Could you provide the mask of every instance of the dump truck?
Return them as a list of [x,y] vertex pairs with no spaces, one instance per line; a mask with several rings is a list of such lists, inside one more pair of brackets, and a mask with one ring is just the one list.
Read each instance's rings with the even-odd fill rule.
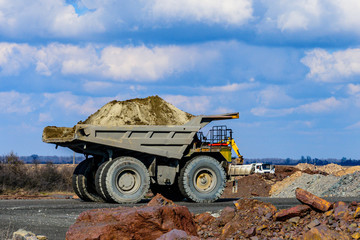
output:
[[[72,182],[75,193],[84,201],[100,201],[122,203],[134,203],[140,201],[150,189],[154,194],[159,193],[173,200],[188,199],[199,203],[212,202],[220,198],[225,188],[226,182],[234,180],[234,177],[242,175],[243,159],[232,136],[233,132],[224,125],[212,127],[206,136],[200,130],[212,121],[240,118],[238,113],[215,115],[203,115],[194,117],[184,125],[126,125],[113,127],[83,124],[78,124],[73,127],[74,133],[69,137],[48,137],[44,128],[43,141],[57,146],[66,147],[78,153],[84,154],[86,159],[79,163],[74,171]],[[238,158],[232,158],[232,148],[236,153]]]

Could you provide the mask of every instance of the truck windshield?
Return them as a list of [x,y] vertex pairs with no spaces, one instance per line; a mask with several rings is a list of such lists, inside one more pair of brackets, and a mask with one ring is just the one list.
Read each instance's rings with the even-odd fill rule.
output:
[[262,166],[264,170],[270,170],[271,169],[271,165],[269,164],[263,164]]

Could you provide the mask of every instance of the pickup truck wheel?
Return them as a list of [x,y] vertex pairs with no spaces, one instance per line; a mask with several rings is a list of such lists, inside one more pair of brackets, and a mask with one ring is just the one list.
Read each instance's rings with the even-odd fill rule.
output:
[[184,199],[185,197],[181,192],[179,188],[178,183],[174,183],[173,185],[165,185],[151,184],[150,187],[151,190],[154,195],[154,196],[158,193],[159,193],[164,196],[164,197],[173,201],[180,201]]
[[95,188],[95,181],[94,181],[96,166],[94,165],[93,158],[90,158],[83,161],[75,168],[72,181],[73,185],[73,188],[75,192],[79,197],[81,199],[85,201],[103,202],[103,200],[98,194]]
[[104,172],[105,168],[110,162],[111,161],[107,161],[103,163],[99,166],[99,167],[96,172],[95,179],[95,187],[96,191],[101,197],[101,198],[107,202],[112,202],[114,201],[110,198],[106,197],[104,190],[104,185],[102,184],[106,181],[101,179],[104,179]]
[[143,163],[137,159],[132,157],[119,157],[109,162],[105,167],[102,179],[103,181],[102,186],[106,197],[109,198],[118,203],[134,203],[138,202],[142,199],[149,189],[150,181],[150,177],[147,169]]
[[224,170],[220,163],[215,159],[209,156],[197,156],[185,164],[185,165],[180,172],[179,179],[179,187],[182,193],[190,200],[201,203],[207,203],[212,202],[218,199],[222,194],[225,188],[226,180],[226,175]]

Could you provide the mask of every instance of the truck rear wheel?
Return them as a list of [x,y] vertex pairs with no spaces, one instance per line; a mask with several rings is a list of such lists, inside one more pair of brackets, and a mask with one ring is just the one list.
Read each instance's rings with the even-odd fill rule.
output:
[[100,202],[104,200],[98,195],[98,194],[95,188],[95,184],[94,177],[96,169],[93,162],[94,161],[93,157],[85,160],[78,164],[74,171],[72,180],[73,188],[75,192],[79,197],[81,199],[85,201],[89,201]]
[[114,201],[110,198],[106,197],[104,190],[104,188],[103,183],[106,181],[101,179],[105,179],[104,174],[105,167],[111,162],[109,161],[105,161],[107,162],[102,163],[99,167],[96,172],[95,179],[95,188],[97,192],[101,197],[101,198],[107,202],[112,202]]
[[225,188],[226,180],[226,175],[224,170],[220,163],[215,159],[209,156],[197,156],[185,164],[185,166],[181,169],[179,177],[179,187],[182,193],[190,200],[201,203],[207,203],[212,202],[218,199],[222,194]]
[[105,167],[102,179],[102,188],[106,197],[109,198],[118,203],[134,203],[138,202],[142,199],[149,189],[150,181],[150,177],[147,169],[143,163],[137,159],[132,157],[119,157],[109,162]]

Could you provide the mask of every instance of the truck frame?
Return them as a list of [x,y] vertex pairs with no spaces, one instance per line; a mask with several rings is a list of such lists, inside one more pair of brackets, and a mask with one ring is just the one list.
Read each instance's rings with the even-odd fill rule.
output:
[[[224,126],[214,126],[210,131],[210,138],[205,137],[200,130],[212,121],[240,118],[238,113],[215,115],[203,115],[194,117],[188,122],[182,125],[153,126],[143,125],[126,125],[114,127],[80,124],[76,124],[73,138],[47,138],[43,133],[43,141],[58,146],[67,147],[78,153],[84,154],[87,158],[75,168],[72,180],[74,191],[83,201],[101,201],[123,203],[134,203],[140,201],[150,189],[154,194],[159,193],[173,200],[179,200],[185,198],[197,202],[213,202],[221,196],[225,188],[226,182],[233,180],[235,176],[243,175],[244,173],[241,169],[242,157],[232,137],[232,130]],[[238,157],[238,164],[234,164],[231,153],[234,146]]]

